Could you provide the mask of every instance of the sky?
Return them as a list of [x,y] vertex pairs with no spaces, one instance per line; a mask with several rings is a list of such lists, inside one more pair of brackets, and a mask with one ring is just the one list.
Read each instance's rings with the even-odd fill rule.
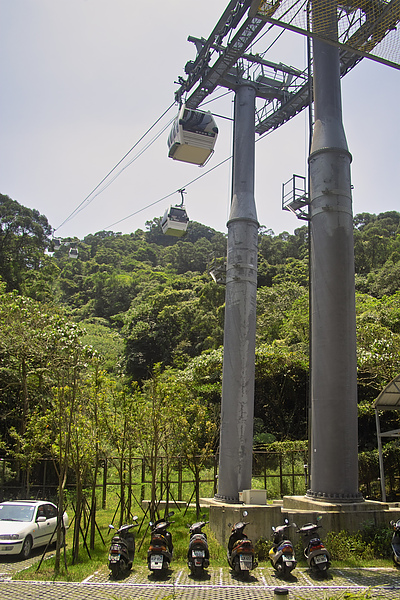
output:
[[[189,218],[226,233],[231,191],[231,160],[218,165],[231,155],[233,95],[220,88],[204,108],[215,113],[220,132],[214,154],[208,164],[202,168],[168,158],[167,140],[170,122],[179,109],[175,104],[155,126],[155,123],[173,103],[177,78],[183,75],[186,62],[195,58],[195,46],[186,40],[190,36],[207,38],[227,5],[228,0],[59,0],[0,0],[0,192],[46,216],[58,237],[75,237],[79,239],[102,230],[127,233],[146,228],[145,222],[161,216],[168,205],[180,203],[179,189],[186,188],[185,203]],[[400,71],[364,58],[360,64],[342,79],[343,120],[352,161],[353,213],[400,210],[398,175],[400,164],[400,121],[399,117]],[[305,223],[281,208],[282,184],[295,175],[306,175],[308,147],[308,116],[304,111],[282,127],[257,141],[255,195],[259,223],[275,233],[291,232]],[[303,69],[306,63],[306,45],[304,36],[285,31],[264,58]],[[275,27],[261,39],[254,51],[265,51],[281,31]],[[112,176],[119,175],[104,189],[100,183],[115,166]],[[138,142],[150,127],[150,133]]]

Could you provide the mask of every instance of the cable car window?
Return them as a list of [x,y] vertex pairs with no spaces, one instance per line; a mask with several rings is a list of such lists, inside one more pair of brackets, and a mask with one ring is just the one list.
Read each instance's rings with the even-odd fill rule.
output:
[[175,207],[171,207],[168,217],[173,220],[179,221],[182,222],[186,222],[190,219],[187,216],[186,210],[181,208]]
[[184,130],[211,136],[211,137],[215,137],[216,133],[218,133],[218,129],[215,125],[215,121],[210,113],[204,113],[200,111],[185,109],[183,117],[181,120],[181,123]]

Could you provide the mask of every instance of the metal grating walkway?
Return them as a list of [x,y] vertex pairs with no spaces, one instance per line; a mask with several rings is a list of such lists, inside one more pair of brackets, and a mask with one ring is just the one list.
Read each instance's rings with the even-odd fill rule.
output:
[[368,568],[362,569],[348,568],[340,570],[332,568],[325,579],[315,579],[307,569],[296,569],[289,581],[280,580],[269,566],[256,568],[247,582],[237,579],[228,568],[210,568],[206,576],[200,580],[194,580],[186,569],[171,570],[167,579],[156,581],[145,567],[135,567],[129,576],[118,582],[110,580],[107,567],[98,571],[81,583],[12,581],[4,575],[0,583],[0,600],[123,600],[127,599],[144,600],[273,600],[275,587],[285,587],[288,591],[288,600],[325,600],[329,598],[344,599],[346,592],[359,593],[368,592],[368,598],[375,599],[396,600],[400,599],[400,572],[393,568]]

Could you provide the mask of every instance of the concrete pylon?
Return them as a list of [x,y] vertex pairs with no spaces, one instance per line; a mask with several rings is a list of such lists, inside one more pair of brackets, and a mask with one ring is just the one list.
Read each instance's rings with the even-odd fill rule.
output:
[[215,500],[235,503],[239,501],[239,492],[251,488],[253,436],[256,315],[258,228],[254,194],[255,146],[255,87],[251,83],[238,87],[235,96],[233,169],[233,182],[232,199],[228,227],[223,371],[221,411],[221,422],[218,491]]
[[[339,48],[314,38],[313,44],[314,116],[315,122],[309,161],[310,187],[310,217],[311,339],[311,472],[310,487],[306,495],[315,500],[340,503],[363,501],[358,486],[357,375],[353,221],[350,170],[351,159],[342,122],[339,55]],[[327,5],[323,0],[313,0],[313,32],[337,37],[337,19],[335,2],[328,18]]]

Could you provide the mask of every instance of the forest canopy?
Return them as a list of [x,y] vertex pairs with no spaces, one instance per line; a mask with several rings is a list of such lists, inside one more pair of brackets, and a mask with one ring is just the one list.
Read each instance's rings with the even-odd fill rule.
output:
[[[225,289],[223,275],[226,251],[226,235],[197,222],[190,222],[185,238],[171,238],[162,234],[159,217],[146,223],[146,229],[126,234],[104,231],[88,235],[84,239],[68,238],[56,243],[46,217],[1,194],[0,199],[0,399],[3,417],[0,427],[2,449],[33,458],[43,452],[51,456],[60,440],[53,414],[60,403],[74,403],[82,430],[96,403],[102,403],[104,413],[130,420],[128,406],[149,402],[149,389],[155,385],[162,399],[172,386],[177,386],[177,411],[184,401],[188,397],[205,423],[216,422],[221,394]],[[302,224],[293,234],[260,228],[259,237],[255,403],[255,442],[307,439],[309,353],[308,294],[308,227]],[[372,403],[380,391],[400,370],[400,213],[393,211],[376,215],[364,213],[354,216],[355,265],[358,353],[358,392],[360,411],[360,449],[375,447],[375,427]],[[103,454],[117,433],[105,432],[115,418],[96,423],[105,435]],[[215,449],[215,432],[210,426],[210,439],[202,443]],[[45,422],[48,435],[37,437],[37,427]],[[78,256],[70,259],[70,248],[76,248]],[[211,271],[220,273],[220,280],[210,276]],[[195,411],[186,418],[196,421]],[[388,425],[393,416],[385,415]]]

